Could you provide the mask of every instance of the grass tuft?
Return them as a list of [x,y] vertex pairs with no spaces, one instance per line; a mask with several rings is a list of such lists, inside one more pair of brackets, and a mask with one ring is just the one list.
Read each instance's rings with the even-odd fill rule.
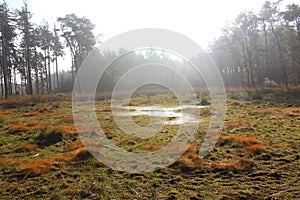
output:
[[252,155],[253,154],[258,154],[265,150],[267,147],[265,146],[263,146],[259,144],[256,144],[252,145],[246,148],[247,152]]
[[0,157],[0,165],[3,166],[12,166],[19,165],[21,162],[19,158],[7,157]]
[[26,132],[30,130],[30,129],[25,123],[21,122],[16,122],[18,123],[14,123],[7,126],[6,129],[8,129],[8,132],[11,133],[15,133]]
[[195,168],[199,167],[204,163],[203,159],[201,159],[198,153],[199,146],[193,143],[192,143],[187,150],[176,162],[177,164],[178,162],[181,166],[191,168]]
[[39,175],[47,173],[50,169],[52,162],[51,160],[47,159],[38,159],[24,163],[22,163],[17,167],[16,171],[19,172],[24,173],[27,175]]
[[59,129],[67,135],[75,136],[77,135],[77,131],[74,125],[75,124],[70,124],[68,125],[62,125],[58,126],[58,130]]
[[28,150],[36,149],[38,146],[37,144],[27,143],[25,143],[24,146],[25,149]]
[[224,162],[212,163],[211,168],[218,171],[238,171],[247,170],[251,170],[255,165],[254,161],[253,161],[249,159],[244,158],[240,158],[237,160],[233,160],[226,162]]
[[221,137],[219,139],[219,144],[223,146],[223,145],[228,144],[234,142],[246,145],[256,144],[260,142],[259,141],[256,137],[250,135],[248,136],[243,136],[227,135],[221,135]]
[[144,144],[146,145],[142,145],[140,148],[144,150],[151,151],[155,151],[160,149],[162,147],[160,145],[152,144]]

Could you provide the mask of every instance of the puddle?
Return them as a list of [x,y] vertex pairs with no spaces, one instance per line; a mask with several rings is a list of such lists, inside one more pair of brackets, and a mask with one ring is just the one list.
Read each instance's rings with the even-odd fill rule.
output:
[[129,106],[121,106],[120,108],[127,110],[127,112],[121,112],[116,115],[121,116],[134,116],[147,115],[151,117],[155,117],[162,118],[161,121],[165,124],[173,125],[174,124],[196,123],[198,123],[200,115],[199,114],[199,109],[207,106],[184,105],[185,106],[180,106],[176,107],[166,108],[158,106],[141,107]]

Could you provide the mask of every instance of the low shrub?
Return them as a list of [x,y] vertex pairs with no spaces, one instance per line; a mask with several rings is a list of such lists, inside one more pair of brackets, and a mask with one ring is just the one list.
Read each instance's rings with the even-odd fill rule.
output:
[[49,128],[44,131],[41,132],[35,139],[35,143],[42,147],[45,146],[49,146],[57,143],[62,141],[63,139],[63,132],[59,129],[58,129]]
[[202,100],[201,98],[200,105],[205,106],[210,105],[211,104],[208,99],[204,98]]

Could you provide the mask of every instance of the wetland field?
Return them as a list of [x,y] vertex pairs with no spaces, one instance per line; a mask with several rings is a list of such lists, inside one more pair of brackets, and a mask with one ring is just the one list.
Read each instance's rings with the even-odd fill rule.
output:
[[[152,172],[140,173],[131,173],[114,170],[94,158],[83,143],[88,145],[98,152],[102,144],[92,140],[81,140],[75,127],[72,111],[72,99],[71,94],[38,95],[30,96],[16,96],[0,100],[0,199],[163,199],[254,199],[300,199],[300,89],[267,89],[259,91],[237,89],[227,90],[226,113],[223,130],[216,145],[208,155],[203,158],[199,157],[199,149],[204,138],[211,118],[216,112],[211,108],[209,96],[205,92],[201,93],[197,102],[191,102],[184,107],[180,107],[174,95],[161,93],[155,94],[141,94],[132,97],[127,105],[121,108],[112,107],[109,100],[103,95],[97,95],[95,104],[97,118],[107,139],[117,146],[129,152],[153,152],[162,148],[175,136],[180,125],[186,123],[199,123],[195,138],[188,147],[179,145],[178,148],[187,148],[184,154],[170,165]],[[150,138],[143,138],[135,137],[125,134],[117,125],[115,121],[119,117],[130,117],[138,126],[147,126],[150,122],[152,117],[161,117],[164,122],[163,128]],[[182,115],[177,111],[192,108],[201,116],[199,121],[191,115]],[[85,128],[83,122],[81,130]]]

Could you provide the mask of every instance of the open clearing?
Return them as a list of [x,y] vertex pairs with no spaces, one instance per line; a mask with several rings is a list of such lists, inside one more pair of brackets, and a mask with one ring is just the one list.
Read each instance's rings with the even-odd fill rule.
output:
[[[224,129],[218,143],[210,154],[202,160],[198,155],[199,147],[206,132],[210,118],[214,114],[209,105],[205,108],[199,108],[201,119],[196,139],[186,152],[172,165],[154,172],[141,174],[120,172],[110,169],[91,156],[79,139],[73,123],[71,97],[65,94],[45,96],[24,97],[20,96],[6,100],[1,100],[0,127],[0,199],[151,199],[300,199],[300,94],[299,90],[284,91],[278,90],[268,90],[261,92],[261,98],[257,98],[257,92],[228,91],[227,112]],[[138,152],[153,151],[157,150],[169,142],[178,128],[178,124],[169,123],[157,134],[149,139],[134,138],[125,134],[116,126],[109,100],[99,100],[96,104],[98,118],[106,136],[116,145],[128,151]],[[163,105],[170,107],[177,104],[176,99],[167,94],[133,97],[129,106],[144,106]],[[149,116],[145,115],[131,116],[138,125],[145,126],[149,123]],[[84,141],[96,148],[102,144],[92,141]]]

